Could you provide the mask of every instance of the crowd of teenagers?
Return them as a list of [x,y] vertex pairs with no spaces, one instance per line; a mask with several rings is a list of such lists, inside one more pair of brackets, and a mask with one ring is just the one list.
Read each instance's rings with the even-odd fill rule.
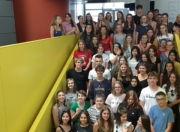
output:
[[78,49],[74,51],[74,61],[75,67],[67,71],[67,87],[65,91],[58,91],[56,95],[56,103],[52,109],[52,113],[56,132],[180,132],[180,112],[179,108],[180,104],[180,64],[178,60],[178,52],[175,47],[174,40],[174,34],[180,34],[180,14],[174,23],[168,21],[168,13],[159,14],[159,10],[149,11],[146,15],[142,15],[142,5],[137,5],[137,15],[133,16],[129,14],[124,18],[123,12],[117,11],[117,20],[113,23],[111,14],[107,12],[104,18],[104,13],[99,13],[97,22],[94,22],[90,13],[86,14],[86,22],[82,16],[78,17],[79,23],[74,23],[69,12],[65,16],[65,22],[62,22],[61,17],[57,15],[53,19],[50,31],[51,37],[78,33],[82,31],[78,44]]

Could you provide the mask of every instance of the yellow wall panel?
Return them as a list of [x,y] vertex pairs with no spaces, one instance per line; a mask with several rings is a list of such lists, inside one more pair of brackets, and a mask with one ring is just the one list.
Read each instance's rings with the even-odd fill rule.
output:
[[180,36],[176,34],[174,34],[175,38],[175,48],[177,49],[179,57],[179,62],[180,60]]
[[3,98],[0,102],[0,108],[4,107],[1,113],[5,113],[0,120],[0,124],[6,123],[1,128],[0,126],[0,131],[5,132],[10,132],[14,131],[19,132],[24,132],[28,131],[36,117],[44,102],[52,88],[56,80],[64,66],[69,56],[73,50],[76,43],[79,37],[78,35],[69,35],[71,36],[66,36],[35,41],[17,44],[12,45],[4,47],[0,47],[0,80],[1,78],[0,85],[0,95],[3,93],[4,96],[0,96],[0,99]]

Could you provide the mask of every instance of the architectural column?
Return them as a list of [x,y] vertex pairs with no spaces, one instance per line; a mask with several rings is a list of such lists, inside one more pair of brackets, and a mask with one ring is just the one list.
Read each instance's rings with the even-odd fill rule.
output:
[[148,11],[150,11],[150,0],[135,0],[135,10],[137,5],[142,5],[143,7],[142,13],[145,14],[147,14]]

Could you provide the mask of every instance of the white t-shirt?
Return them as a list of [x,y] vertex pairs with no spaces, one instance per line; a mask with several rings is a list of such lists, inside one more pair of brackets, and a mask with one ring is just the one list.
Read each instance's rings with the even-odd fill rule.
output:
[[[177,94],[175,90],[175,87],[170,87],[168,93],[167,92],[168,101],[172,102],[177,100]],[[165,91],[165,87],[168,85],[166,84],[165,83],[162,87]],[[172,93],[171,91],[172,89]],[[172,95],[173,93],[173,97]]]
[[138,63],[138,61],[136,59],[132,58],[133,59],[128,58],[128,64],[131,69],[133,75],[135,75],[135,68]]
[[[114,64],[113,63],[111,68],[112,69],[118,64],[119,58],[119,56]],[[111,60],[116,56],[112,53],[110,53],[109,56],[109,60]]]
[[[116,120],[114,120],[114,131],[112,132],[123,132],[122,129],[123,131],[123,127],[129,127],[131,124],[132,128],[134,128],[132,125],[132,123],[127,121],[123,123],[119,126],[116,124]],[[132,129],[132,130],[133,130],[134,129]]]
[[[103,64],[101,64],[105,67],[106,67],[106,63],[109,62],[109,56],[107,54],[103,53],[102,55],[103,59]],[[93,55],[91,62],[95,62],[95,56],[99,54],[94,54],[96,55]]]
[[[97,79],[97,74],[95,70],[96,69],[91,69],[93,70],[90,70],[88,77],[88,79],[94,80]],[[111,74],[109,70],[107,69],[106,68],[103,74],[103,77],[108,80],[112,79],[111,78]]]
[[142,89],[139,99],[140,100],[145,102],[144,108],[146,112],[147,115],[149,111],[152,106],[157,104],[155,96],[157,92],[161,91],[165,93],[166,94],[165,90],[160,87],[159,87],[157,91],[153,91],[148,87],[150,86],[147,87]]
[[112,94],[109,94],[105,102],[106,104],[110,105],[110,106],[114,113],[116,113],[117,109],[117,108],[119,105],[124,99],[126,94],[124,94],[124,93],[119,96],[115,96],[111,93]]
[[160,47],[160,43],[162,39],[164,39],[168,41],[168,40],[172,40],[172,42],[174,37],[173,34],[168,33],[168,36],[164,35],[160,36],[157,36],[158,43],[159,45],[158,46]]

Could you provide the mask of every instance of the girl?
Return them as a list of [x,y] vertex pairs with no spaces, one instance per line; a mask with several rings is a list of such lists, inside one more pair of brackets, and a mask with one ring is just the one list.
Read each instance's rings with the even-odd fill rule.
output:
[[160,32],[158,36],[157,35],[157,39],[160,47],[160,42],[162,39],[166,39],[168,42],[168,40],[172,40],[173,42],[173,34],[169,33],[168,32],[167,25],[163,24],[161,24],[160,27]]
[[98,22],[96,24],[96,33],[97,35],[100,34],[100,29],[102,25],[102,22],[104,22],[107,28],[107,30],[108,32],[110,28],[107,22],[104,17],[104,14],[103,13],[99,13],[98,16]]
[[100,117],[98,121],[96,122],[95,123],[93,127],[93,132],[113,132],[113,122],[111,117],[110,110],[106,105],[105,108],[104,106],[100,113]]
[[101,26],[100,30],[99,41],[101,43],[104,45],[104,49],[105,53],[109,55],[111,51],[113,51],[112,39],[109,35],[108,37],[108,31],[106,26]]
[[144,114],[143,111],[142,107],[139,105],[139,102],[136,92],[132,90],[131,90],[129,91],[128,91],[125,97],[123,102],[121,103],[120,103],[119,107],[123,107],[127,109],[127,121],[133,122],[132,123],[132,125],[135,127],[137,124],[138,118],[139,120],[140,115]]
[[161,53],[160,57],[161,61],[161,73],[164,69],[164,65],[165,67],[166,61],[167,63],[169,59],[168,58],[169,52],[174,48],[174,44],[173,41],[169,40],[170,41],[167,41],[166,47],[166,51]]
[[137,126],[134,132],[151,132],[151,126],[150,119],[148,115],[141,115],[138,120],[137,122]]
[[115,120],[116,119],[115,121],[114,119],[114,131],[112,132],[132,132],[133,129],[130,121],[129,123],[127,120],[127,115],[128,113],[126,108],[124,107],[118,106],[118,108],[116,114]]
[[86,17],[85,25],[89,25],[87,24],[91,25],[93,34],[96,34],[96,27],[95,22],[94,22],[92,17],[90,13],[88,13],[87,12]]
[[65,18],[65,22],[62,23],[62,25],[65,35],[74,34],[74,33],[78,34],[79,32],[79,30],[77,26],[74,22],[71,17],[71,14],[70,13],[66,13]]
[[148,38],[147,34],[143,34],[141,37],[141,38],[140,42],[137,46],[142,54],[142,52],[144,52],[148,51],[148,50],[151,45],[152,44],[148,42]]
[[74,126],[73,128],[73,132],[93,132],[93,126],[91,124],[89,115],[87,111],[83,111],[81,112],[79,118],[80,116],[79,123]]
[[66,87],[67,85],[66,90],[66,100],[68,108],[70,108],[73,103],[77,101],[76,86],[74,80],[75,79],[69,78],[67,80]]
[[97,54],[98,44],[99,44],[98,39],[96,36],[93,36],[91,44],[91,49],[92,55],[93,55]]
[[147,14],[147,15],[149,22],[150,26],[151,25],[154,32],[156,32],[156,29],[157,23],[153,20],[154,16],[152,11],[149,11]]
[[106,99],[105,103],[113,110],[114,114],[116,113],[118,105],[122,102],[125,96],[124,91],[124,89],[122,83],[119,81],[115,81],[114,85],[112,89],[112,93],[108,95],[107,99]]
[[135,39],[136,27],[136,23],[135,25],[134,20],[132,14],[127,14],[125,23],[122,24],[122,25],[124,28],[124,32],[126,35],[129,34],[134,37],[131,37],[134,39],[131,41],[136,42]]
[[73,125],[74,124],[78,123],[79,117],[80,112],[81,112],[88,109],[90,107],[90,103],[87,101],[85,101],[86,97],[86,92],[82,90],[80,90],[77,94],[78,101],[72,104],[70,109],[71,111],[71,116],[73,121]]
[[153,45],[152,44],[148,50],[149,55],[152,63],[151,64],[151,71],[156,71],[160,76],[160,60],[157,56],[156,58],[157,48]]
[[53,37],[62,36],[63,35],[62,20],[60,16],[59,15],[55,15],[52,20],[50,30],[50,36]]
[[125,55],[127,58],[131,57],[131,50],[134,45],[133,38],[131,34],[127,34],[125,38],[125,40],[123,44],[124,57]]
[[178,61],[178,55],[176,50],[172,50],[170,51],[168,56],[169,60],[170,61],[174,63],[175,72],[180,76],[180,63]]
[[117,20],[115,21],[114,28],[115,30],[116,25],[119,24],[123,24],[125,22],[124,15],[122,11],[118,11],[117,14]]
[[128,91],[132,90],[135,91],[139,98],[140,93],[139,89],[142,89],[137,76],[133,76],[131,79],[131,83],[129,85],[127,89],[126,87],[126,90],[124,91],[125,95]]
[[173,127],[173,132],[175,132],[179,131],[178,127],[179,121],[180,121],[178,117],[179,117],[179,112],[180,96],[180,85],[178,76],[175,72],[171,72],[173,73],[170,73],[168,82],[167,83],[163,85],[163,87],[166,91],[168,100],[168,105],[173,111],[175,117],[175,121]]
[[169,62],[166,63],[165,66],[163,73],[161,73],[160,78],[160,86],[162,86],[167,82],[169,78],[168,78],[170,74],[170,73],[175,71],[174,64],[174,63],[169,61]]
[[112,20],[112,16],[110,12],[107,12],[105,18],[109,24],[110,29],[113,30],[114,24],[114,22]]
[[121,45],[119,43],[115,43],[113,47],[113,51],[115,52],[109,54],[109,60],[111,63],[111,69],[113,69],[118,63],[118,61],[119,57],[123,55],[123,51]]
[[140,52],[138,47],[137,46],[133,46],[131,50],[131,57],[128,58],[128,64],[131,69],[133,75],[135,75],[136,71],[135,70],[136,64],[137,66],[139,59],[140,61]]
[[[98,120],[100,116],[100,112],[105,106],[104,101],[105,103],[104,96],[105,95],[97,94],[95,98],[95,104],[92,106],[87,110],[90,116],[91,123],[94,124],[97,120],[98,122]],[[110,112],[112,119],[114,117],[113,114],[113,113],[110,108],[111,114]]]
[[56,129],[59,125],[60,127],[60,122],[58,121],[62,118],[60,118],[62,114],[63,111],[68,110],[68,107],[66,105],[65,93],[64,92],[60,90],[61,91],[57,91],[56,98],[56,104],[53,106],[52,111],[53,118]]
[[123,29],[122,25],[118,24],[116,26],[116,34],[114,34],[114,43],[120,43],[122,48],[123,45],[125,36],[127,36],[123,33]]
[[81,38],[78,42],[78,48],[75,52],[74,50],[74,56],[73,57],[75,62],[76,57],[77,58],[82,58],[84,61],[84,63],[82,67],[84,70],[85,71],[87,71],[89,68],[91,64],[91,57],[92,59],[91,53],[89,49],[86,49],[85,43],[83,39],[82,41]]
[[167,43],[166,39],[162,39],[160,42],[160,46],[157,51],[157,57],[160,58],[161,53],[166,51],[166,43]]
[[153,29],[148,29],[147,32],[148,39],[148,43],[150,43],[154,45],[158,48],[158,42],[156,38],[154,37],[154,33]]
[[139,74],[137,76],[140,83],[140,85],[142,89],[139,89],[138,91],[142,92],[141,91],[141,90],[146,87],[148,86],[147,80],[148,76],[148,67],[146,63],[144,62],[140,62],[138,66],[138,72]]
[[123,63],[119,65],[119,69],[118,73],[113,76],[112,79],[112,86],[114,86],[116,80],[117,82],[117,80],[120,81],[123,85],[124,89],[126,89],[128,86],[130,82],[131,75],[132,75],[128,67],[128,64],[127,63]]
[[85,26],[86,26],[84,23],[84,19],[82,15],[78,16],[79,23],[77,23],[78,28],[81,33],[85,30]]
[[108,69],[109,61],[109,56],[107,54],[103,53],[104,49],[104,46],[101,44],[100,43],[97,47],[97,52],[98,50],[97,54],[95,54],[92,58],[92,68],[93,68],[97,67],[95,65],[95,56],[98,55],[102,55],[103,59],[103,61],[102,65],[107,69]]
[[60,119],[60,125],[57,127],[56,132],[72,132],[71,119],[70,111],[69,110],[67,111],[63,111],[61,116]]

